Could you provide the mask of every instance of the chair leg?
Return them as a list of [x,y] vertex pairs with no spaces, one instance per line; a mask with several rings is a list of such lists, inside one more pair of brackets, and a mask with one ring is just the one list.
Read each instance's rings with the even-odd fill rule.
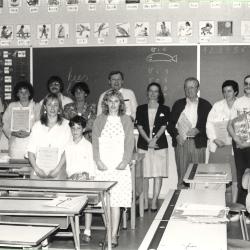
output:
[[248,242],[249,238],[248,231],[247,227],[246,220],[245,212],[243,210],[242,213],[242,219],[244,228],[245,236],[245,240],[247,240]]
[[243,219],[243,215],[241,212],[240,217],[240,223],[241,229],[243,240],[246,240],[245,231]]

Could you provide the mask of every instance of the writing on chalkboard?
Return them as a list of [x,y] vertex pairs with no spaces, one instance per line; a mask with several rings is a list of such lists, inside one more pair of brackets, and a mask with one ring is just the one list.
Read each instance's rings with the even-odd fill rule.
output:
[[73,68],[72,66],[69,70],[68,74],[67,75],[67,83],[68,81],[67,90],[65,91],[69,92],[75,82],[83,81],[87,81],[88,80],[88,76],[86,74],[74,73]]
[[166,53],[152,53],[146,57],[146,61],[151,62],[173,62],[177,63],[177,55],[175,55],[173,56]]

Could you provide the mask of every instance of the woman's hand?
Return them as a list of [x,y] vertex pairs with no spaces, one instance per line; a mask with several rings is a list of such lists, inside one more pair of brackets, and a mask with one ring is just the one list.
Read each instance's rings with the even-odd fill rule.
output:
[[98,170],[102,171],[106,171],[108,169],[106,165],[100,160],[96,162],[98,163],[97,164]]
[[45,170],[40,169],[42,168],[36,167],[35,166],[34,170],[37,176],[41,178],[46,178],[47,176],[47,174],[43,171]]
[[225,144],[222,140],[216,139],[215,138],[213,142],[220,148],[225,146]]
[[159,146],[157,144],[157,138],[154,137],[154,138],[149,141],[148,146],[150,148],[159,148]]
[[122,162],[115,168],[118,170],[125,170],[125,169],[127,165],[128,164],[126,164],[123,162]]
[[60,169],[56,168],[52,170],[48,173],[48,177],[50,178],[54,178],[58,176],[57,175],[59,174]]
[[26,131],[20,130],[19,131],[11,132],[11,135],[19,138],[25,138],[29,136],[30,134],[31,133]]

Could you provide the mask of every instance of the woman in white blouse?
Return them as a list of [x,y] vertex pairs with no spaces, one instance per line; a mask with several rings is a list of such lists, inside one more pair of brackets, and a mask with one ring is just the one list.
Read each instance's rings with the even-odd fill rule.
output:
[[[33,96],[33,87],[29,82],[25,81],[21,81],[16,84],[13,90],[13,94],[15,101],[10,103],[4,113],[3,118],[3,131],[6,136],[9,140],[9,155],[11,158],[22,159],[26,156],[27,150],[27,146],[29,141],[30,131],[34,123],[39,119],[40,109],[40,105],[32,100]],[[29,122],[30,130],[14,130],[11,128],[12,118],[12,114],[13,110],[22,110],[29,109]]]
[[28,153],[29,159],[34,171],[31,177],[34,178],[50,178],[59,179],[66,178],[65,165],[65,147],[70,140],[72,140],[72,137],[69,125],[67,120],[62,117],[63,111],[61,102],[57,95],[52,93],[47,95],[44,99],[43,104],[41,108],[40,121],[35,123],[32,130],[28,147]]
[[232,109],[233,104],[238,94],[239,90],[238,83],[232,80],[226,80],[222,85],[222,92],[224,99],[219,101],[214,104],[209,114],[207,119],[206,130],[209,141],[208,147],[210,152],[209,159],[209,163],[231,163],[232,179],[232,190],[227,190],[227,194],[230,194],[230,199],[227,195],[227,200],[231,202],[231,201],[236,202],[237,198],[237,180],[235,163],[233,154],[232,143],[232,139],[227,130],[228,121],[231,119]]

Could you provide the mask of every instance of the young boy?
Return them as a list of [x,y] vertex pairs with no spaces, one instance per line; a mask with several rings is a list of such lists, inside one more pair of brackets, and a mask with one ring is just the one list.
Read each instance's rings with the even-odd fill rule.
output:
[[[85,139],[83,135],[86,125],[86,121],[83,117],[79,116],[75,116],[74,118],[70,119],[69,126],[70,126],[73,139],[65,148],[66,166],[66,170],[68,178],[76,181],[94,179],[95,173],[95,169],[96,167],[93,158],[92,146],[90,142]],[[85,229],[82,238],[83,241],[88,242],[91,240],[91,230],[90,230],[92,219],[92,214],[89,213],[85,213]]]

